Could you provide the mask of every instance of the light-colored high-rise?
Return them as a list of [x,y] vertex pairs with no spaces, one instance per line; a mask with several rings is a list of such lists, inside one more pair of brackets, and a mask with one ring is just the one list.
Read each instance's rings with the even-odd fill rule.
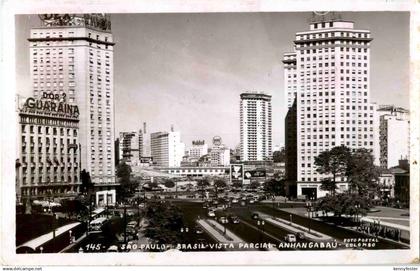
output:
[[241,161],[257,161],[272,160],[272,119],[271,96],[266,94],[255,92],[250,92],[240,94],[240,132],[241,154]]
[[399,165],[399,160],[409,159],[410,153],[410,130],[409,111],[403,108],[387,105],[379,106],[378,110],[380,125],[380,166],[387,169]]
[[[318,174],[313,159],[322,152],[337,146],[343,145],[352,149],[365,148],[372,150],[375,160],[379,165],[379,126],[376,116],[376,106],[370,102],[369,93],[370,43],[372,39],[370,31],[354,29],[354,22],[333,18],[329,19],[311,22],[309,30],[296,33],[294,52],[284,54],[283,62],[285,66],[285,91],[288,107],[292,106],[295,96],[296,98],[297,146],[297,195],[306,195],[310,197],[317,197],[325,195],[325,191],[320,190],[321,180],[327,176]],[[339,190],[343,191],[347,189],[346,179],[338,178],[338,184]]]
[[92,180],[96,186],[105,186],[115,184],[114,129],[113,66],[113,50],[115,45],[111,31],[111,24],[109,15],[95,14],[70,15],[66,14],[50,14],[42,16],[44,26],[31,29],[29,41],[30,49],[30,74],[34,97],[38,99],[46,98],[50,99],[54,97],[57,101],[65,101],[71,104],[77,104],[80,110],[79,137],[81,148],[81,170],[85,170],[90,173]]
[[181,142],[180,132],[158,132],[154,133],[151,133],[151,153],[154,164],[159,167],[180,167],[182,159],[185,153],[185,144]]

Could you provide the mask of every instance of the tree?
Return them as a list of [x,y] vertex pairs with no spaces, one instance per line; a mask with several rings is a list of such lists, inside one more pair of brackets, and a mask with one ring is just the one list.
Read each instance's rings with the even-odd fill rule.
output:
[[205,186],[206,188],[209,184],[209,181],[206,179],[199,179],[201,180],[197,180],[197,186],[200,187],[200,190],[202,194],[202,198],[204,198],[205,192]]
[[215,193],[215,197],[218,198],[218,192],[220,188],[222,188],[226,187],[226,182],[223,180],[219,178],[217,178],[214,182]]
[[166,180],[164,183],[165,187],[170,188],[176,187],[174,186],[176,185],[174,181],[170,180]]
[[334,190],[329,190],[331,194],[335,194],[336,176],[344,176],[347,171],[348,167],[349,161],[351,157],[350,149],[345,146],[337,146],[329,150],[320,153],[315,159],[315,164],[317,168],[317,172],[321,174],[332,174],[331,184],[327,187]]
[[274,151],[273,154],[273,162],[277,163],[284,162],[285,162],[285,149],[283,146],[280,151]]
[[321,182],[321,184],[320,189],[326,191],[330,191],[330,192],[334,191],[338,188],[335,182],[332,181],[331,178],[323,178]]
[[130,166],[128,165],[123,161],[122,163],[118,164],[117,169],[117,177],[119,178],[120,186],[120,198],[125,199],[134,195],[137,184],[131,180],[131,173],[132,171]]
[[327,215],[332,212],[334,216],[339,217],[343,215],[351,216],[358,215],[366,215],[368,211],[372,206],[372,203],[370,199],[354,193],[345,193],[338,195],[328,195],[318,200],[315,205],[315,210],[324,212],[324,215]]
[[285,193],[285,191],[284,180],[278,180],[272,179],[267,182],[265,182],[263,188],[265,192],[274,196],[284,195]]
[[183,215],[180,209],[174,205],[166,203],[160,202],[156,202],[153,204],[148,205],[145,215],[149,222],[145,230],[145,236],[154,240],[159,244],[176,244],[180,242],[180,230],[184,223],[183,219]]
[[363,149],[358,149],[353,152],[350,160],[346,174],[348,178],[349,186],[351,191],[355,191],[360,195],[364,195],[369,196],[369,194],[377,194],[378,189],[378,182],[381,172],[380,168],[374,165],[374,158],[372,155],[370,150],[362,148]]

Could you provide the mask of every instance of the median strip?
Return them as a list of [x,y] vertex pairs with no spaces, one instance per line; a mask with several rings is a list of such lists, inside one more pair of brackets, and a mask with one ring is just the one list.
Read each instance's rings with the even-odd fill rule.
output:
[[266,221],[276,226],[283,228],[296,234],[297,232],[301,232],[304,234],[305,238],[315,241],[325,241],[333,239],[333,238],[329,236],[314,230],[309,230],[312,232],[308,232],[308,228],[304,227],[300,225],[284,219],[276,217],[269,217],[269,215],[262,213],[259,212],[259,216]]

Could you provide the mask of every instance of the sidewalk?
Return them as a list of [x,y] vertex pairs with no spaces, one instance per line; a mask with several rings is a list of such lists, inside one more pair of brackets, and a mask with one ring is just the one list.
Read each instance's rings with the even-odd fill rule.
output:
[[325,241],[333,239],[333,238],[329,236],[314,230],[310,230],[310,233],[308,228],[281,218],[275,217],[277,218],[271,218],[269,215],[262,213],[259,212],[261,218],[270,223],[275,225],[276,226],[283,228],[296,234],[298,232],[302,232],[305,236],[305,237],[314,241]]
[[59,253],[64,253],[69,250],[73,248],[73,247],[77,245],[85,239],[88,235],[89,234],[85,233],[81,236],[74,242],[70,244],[66,247],[62,249]]
[[200,219],[196,222],[213,237],[219,242],[224,243],[244,243],[244,241],[232,232],[226,228],[226,232],[225,236],[222,232],[224,231],[224,226],[221,225],[217,222],[213,220],[207,219]]

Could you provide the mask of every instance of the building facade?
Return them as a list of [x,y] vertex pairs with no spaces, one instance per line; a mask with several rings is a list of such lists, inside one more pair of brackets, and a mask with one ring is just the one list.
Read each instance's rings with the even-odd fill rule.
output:
[[170,174],[184,176],[196,177],[213,176],[217,176],[226,175],[230,172],[228,167],[209,167],[205,166],[207,167],[165,167],[158,169],[161,171],[165,173],[169,173]]
[[[285,67],[285,92],[289,107],[291,102],[296,96],[297,162],[297,195],[304,195],[312,197],[324,196],[327,192],[320,189],[322,179],[329,176],[317,174],[313,159],[322,152],[337,146],[343,145],[352,149],[361,148],[370,149],[375,158],[375,162],[379,165],[379,125],[376,116],[376,106],[370,102],[369,93],[370,43],[372,39],[369,30],[359,30],[354,28],[354,23],[335,18],[324,18],[310,23],[309,31],[297,32],[294,42],[294,52],[285,54],[283,60]],[[347,190],[347,181],[343,178],[339,178],[338,185],[340,191]]]
[[253,93],[242,93],[240,96],[240,133],[241,155],[241,161],[255,161],[272,160],[272,119],[271,96],[263,93]]
[[205,142],[204,140],[194,140],[196,141],[192,141],[192,146],[189,148],[188,155],[190,159],[194,159],[197,160],[204,155],[206,155],[208,152],[208,146]]
[[214,136],[212,142],[212,146],[210,150],[209,155],[210,165],[213,166],[226,166],[230,165],[230,160],[231,156],[230,153],[230,149],[225,146],[222,142],[222,138],[219,136]]
[[140,129],[139,134],[139,138],[140,142],[139,146],[140,154],[140,159],[141,163],[148,164],[151,162],[151,148],[150,135],[148,132],[146,122],[144,122],[143,125],[143,129]]
[[392,167],[397,166],[400,160],[409,158],[410,152],[410,130],[409,111],[405,109],[389,105],[381,105],[378,109],[380,128],[380,166],[385,169]]
[[77,106],[51,100],[42,100],[31,98],[27,99],[25,104],[19,112],[18,147],[18,158],[16,167],[17,185],[17,197],[19,202],[26,199],[50,199],[64,197],[74,196],[79,192],[81,183],[80,178],[80,146],[78,138],[79,128],[79,111]]
[[52,97],[61,100],[65,99],[69,104],[77,104],[80,110],[79,121],[79,134],[78,139],[81,146],[81,168],[89,172],[93,183],[97,186],[104,186],[115,185],[114,127],[113,68],[113,49],[115,45],[111,31],[111,24],[109,15],[97,14],[81,14],[77,15],[61,14],[40,15],[44,26],[31,29],[29,41],[30,51],[30,75],[34,98],[38,99]]
[[179,167],[185,152],[185,144],[181,142],[180,136],[180,132],[157,132],[155,133],[151,133],[151,153],[153,161],[153,164],[159,167]]
[[140,139],[139,132],[120,132],[119,139],[119,153],[120,157],[119,158],[120,161],[126,161],[124,162],[131,166],[135,166],[140,164],[140,146],[141,142]]
[[285,183],[286,195],[293,198],[297,196],[297,124],[296,103],[296,99],[292,106],[288,110],[285,120]]

